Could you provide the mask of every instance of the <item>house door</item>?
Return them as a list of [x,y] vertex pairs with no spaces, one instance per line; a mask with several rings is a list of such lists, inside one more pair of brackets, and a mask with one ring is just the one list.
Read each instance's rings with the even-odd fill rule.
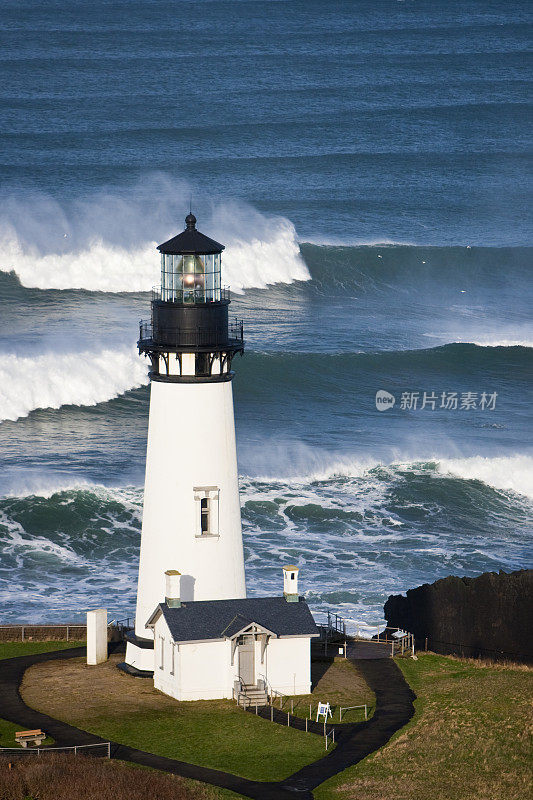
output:
[[255,685],[255,670],[254,639],[253,635],[246,635],[239,638],[238,648],[239,658],[239,675],[246,685]]

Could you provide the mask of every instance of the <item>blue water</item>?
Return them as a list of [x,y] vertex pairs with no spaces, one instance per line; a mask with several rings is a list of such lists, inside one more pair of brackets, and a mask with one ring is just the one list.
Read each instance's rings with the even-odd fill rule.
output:
[[[95,602],[124,617],[134,608],[149,393],[145,365],[134,353],[138,319],[149,314],[149,289],[159,281],[155,244],[180,231],[191,200],[202,230],[225,244],[224,279],[234,290],[232,310],[246,321],[247,355],[236,361],[235,400],[248,583],[253,593],[278,592],[280,567],[289,557],[301,564],[303,587],[315,611],[339,610],[354,624],[378,621],[387,595],[451,573],[473,575],[488,569],[514,569],[530,565],[533,497],[531,430],[532,327],[531,322],[530,121],[531,13],[526,2],[211,2],[3,2],[0,23],[0,317],[0,599],[4,620],[74,619]],[[394,394],[395,408],[380,413],[374,400],[378,389]],[[444,408],[451,392],[457,392],[458,408]],[[418,394],[418,408],[403,407],[412,393]],[[459,407],[469,391],[477,407]]]

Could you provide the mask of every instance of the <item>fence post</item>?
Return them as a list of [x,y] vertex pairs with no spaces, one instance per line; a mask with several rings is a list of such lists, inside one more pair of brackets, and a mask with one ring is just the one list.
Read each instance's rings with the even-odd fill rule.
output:
[[309,709],[309,719],[312,719],[312,705],[310,702]]
[[256,702],[255,707],[255,714],[258,715],[258,705]]
[[77,755],[77,746],[74,746],[74,754]]
[[428,637],[425,637],[425,650],[427,653],[428,647]]
[[294,712],[293,698],[291,698],[291,714],[295,713]]
[[412,652],[413,657],[415,654],[415,643],[414,634],[411,634]]
[[394,640],[392,640],[391,645],[391,657],[394,657]]
[[21,641],[24,641],[24,626],[21,626]]
[[111,756],[111,744],[112,743],[108,742],[108,757],[110,760]]
[[37,751],[38,756],[40,756],[40,749],[38,746]]
[[67,624],[66,629],[66,641],[69,641],[69,627]]
[[290,715],[291,714],[287,713],[287,726],[290,727]]
[[367,721],[367,706],[365,703],[364,708],[365,721],[366,719]]
[[332,736],[332,742],[334,745],[335,741],[335,730],[333,727]]
[[271,722],[273,722],[273,705],[271,705],[270,708],[271,711],[270,716]]

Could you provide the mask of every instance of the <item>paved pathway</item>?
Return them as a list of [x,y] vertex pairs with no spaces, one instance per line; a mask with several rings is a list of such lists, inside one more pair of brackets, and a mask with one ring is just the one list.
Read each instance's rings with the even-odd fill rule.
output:
[[[256,782],[224,772],[152,754],[117,743],[111,743],[111,757],[140,764],[231,790],[246,797],[262,800],[290,800],[296,797],[306,800],[313,800],[312,790],[324,781],[361,760],[387,742],[394,732],[405,725],[414,713],[413,694],[395,663],[391,659],[375,658],[352,659],[349,651],[350,660],[355,662],[376,695],[376,711],[368,722],[336,726],[336,748],[317,761],[303,768],[288,778],[278,783]],[[90,744],[108,741],[27,707],[20,695],[19,689],[25,670],[34,664],[49,660],[79,657],[85,655],[85,647],[20,657],[0,661],[0,717],[30,729],[41,728],[53,738],[59,746]]]

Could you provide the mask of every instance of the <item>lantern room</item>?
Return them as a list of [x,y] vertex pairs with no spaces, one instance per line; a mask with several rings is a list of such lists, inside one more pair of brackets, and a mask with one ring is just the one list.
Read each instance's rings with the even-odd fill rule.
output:
[[202,304],[221,301],[221,253],[225,246],[206,236],[196,229],[196,217],[190,212],[185,219],[186,227],[184,231],[158,247],[161,254],[161,301],[166,302],[184,304]]

